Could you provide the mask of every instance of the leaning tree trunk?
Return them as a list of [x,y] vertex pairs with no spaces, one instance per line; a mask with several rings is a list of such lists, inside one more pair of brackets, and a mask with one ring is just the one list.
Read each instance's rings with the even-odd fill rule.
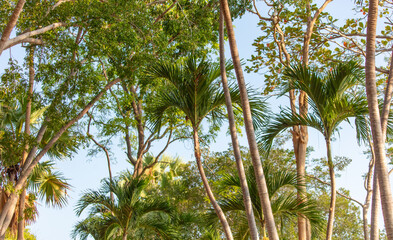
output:
[[227,80],[225,64],[224,35],[224,22],[222,8],[220,12],[219,33],[219,40],[220,66],[222,83],[224,91],[225,99],[227,108],[229,125],[233,149],[236,162],[237,169],[240,181],[241,188],[243,196],[243,200],[249,228],[250,230],[250,236],[252,240],[259,240],[258,230],[256,225],[255,218],[253,211],[252,203],[245,173],[238,141],[235,120],[233,111],[232,106],[232,102],[228,85]]
[[233,240],[233,238],[231,230],[226,218],[221,208],[217,202],[211,189],[204,171],[201,160],[201,155],[199,143],[198,129],[195,126],[193,129],[194,148],[194,152],[197,164],[198,169],[206,192],[213,207],[218,217],[223,228],[224,232],[225,235],[228,240]]
[[227,30],[231,53],[239,88],[246,132],[255,173],[259,195],[269,237],[270,240],[277,240],[279,239],[270,203],[268,192],[260,158],[257,145],[252,121],[251,114],[247,91],[242,70],[232,23],[230,12],[227,0],[220,0],[222,7]]
[[378,181],[380,189],[380,193],[382,209],[387,236],[389,240],[393,240],[393,201],[385,156],[386,153],[384,144],[385,140],[382,129],[378,103],[378,97],[376,84],[375,65],[375,47],[376,31],[378,15],[378,0],[369,0],[369,10],[367,30],[366,55],[366,64],[365,68],[366,72],[366,88],[369,112],[376,160],[375,169],[377,173]]
[[326,240],[330,240],[332,239],[333,227],[335,211],[336,195],[336,181],[335,176],[334,165],[332,157],[331,145],[330,138],[326,140],[327,154],[328,163],[330,180],[331,180],[331,197],[330,201],[329,214],[326,233]]

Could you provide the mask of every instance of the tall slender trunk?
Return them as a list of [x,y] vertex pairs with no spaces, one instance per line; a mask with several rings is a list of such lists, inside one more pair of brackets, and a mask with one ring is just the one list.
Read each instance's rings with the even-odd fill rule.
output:
[[225,235],[228,240],[233,240],[233,238],[231,230],[226,218],[221,208],[217,202],[211,189],[204,171],[201,160],[201,156],[199,142],[198,131],[196,127],[194,127],[193,130],[194,148],[194,152],[197,164],[198,169],[206,192],[213,207],[218,217],[223,228],[224,232]]
[[258,230],[256,226],[255,217],[253,211],[252,203],[250,195],[246,177],[237,136],[237,132],[236,127],[232,106],[232,102],[228,86],[226,72],[225,63],[224,36],[224,25],[223,12],[221,8],[220,13],[219,32],[220,66],[222,83],[225,97],[229,124],[232,143],[238,173],[240,181],[241,188],[243,196],[243,200],[249,228],[250,230],[250,236],[252,240],[259,240]]
[[366,54],[366,89],[371,126],[376,159],[375,170],[377,173],[378,182],[380,189],[380,193],[382,209],[387,236],[389,240],[393,240],[393,200],[385,156],[385,140],[379,111],[375,69],[375,47],[376,33],[378,14],[378,0],[369,0],[369,7],[367,31]]
[[380,192],[378,182],[378,178],[376,170],[374,166],[373,186],[372,206],[371,217],[370,236],[370,240],[379,240],[379,231],[378,220],[380,204],[381,199],[380,198]]
[[333,227],[335,211],[336,195],[336,183],[335,176],[334,165],[332,157],[331,145],[330,138],[327,138],[326,141],[327,153],[327,157],[329,169],[329,173],[331,184],[331,196],[330,203],[329,214],[326,233],[326,240],[330,240],[332,239]]
[[[372,240],[379,240],[379,230],[378,221],[380,197],[377,174],[375,170],[375,156],[374,147],[371,138],[370,132],[368,130],[368,142],[370,147],[371,153],[371,157],[369,175],[373,174],[373,184],[371,192],[372,202],[371,215],[370,232],[368,232],[367,210],[369,206],[369,196],[370,188],[371,187],[367,186],[367,197],[365,205],[363,212],[364,217],[363,218],[364,232],[365,236],[365,240],[371,239]],[[369,179],[372,176],[368,176]],[[366,183],[368,185],[371,183]]]
[[[30,135],[31,108],[32,106],[33,91],[35,75],[34,66],[34,46],[31,46],[29,50],[30,50],[29,59],[29,83],[28,87],[27,98],[25,120],[25,135],[28,136]],[[17,240],[24,240],[25,219],[24,216],[25,203],[26,193],[26,188],[24,188],[19,198],[18,226]],[[21,164],[21,170],[23,167],[24,163],[26,159],[29,146],[26,144]]]
[[369,240],[370,238],[370,232],[368,224],[368,212],[372,198],[373,195],[372,190],[372,174],[374,169],[375,161],[373,156],[371,160],[370,159],[369,170],[367,176],[365,180],[365,188],[367,193],[366,194],[365,202],[362,207],[363,226],[363,230],[364,240]]
[[[372,215],[371,222],[371,229],[370,236],[371,240],[379,240],[379,228],[378,224],[380,201],[381,201],[380,196],[380,191],[378,181],[378,174],[374,166],[373,189],[372,209],[371,213]],[[385,97],[381,117],[381,123],[382,133],[385,143],[386,139],[386,133],[391,102],[392,97],[393,85],[393,51],[391,57],[389,74],[387,83],[385,91]],[[370,144],[374,160],[375,161],[375,156],[374,149],[372,144]]]
[[279,239],[270,203],[268,192],[260,158],[257,145],[251,116],[251,112],[248,97],[246,86],[244,80],[243,72],[241,67],[240,60],[235,37],[229,8],[227,0],[220,0],[222,7],[227,30],[230,47],[232,58],[240,92],[243,113],[246,132],[255,173],[259,195],[269,237],[270,240],[277,240]]

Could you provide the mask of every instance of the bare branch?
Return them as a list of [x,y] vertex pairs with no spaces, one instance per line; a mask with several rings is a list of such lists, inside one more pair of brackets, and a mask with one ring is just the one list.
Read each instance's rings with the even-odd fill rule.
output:
[[171,143],[171,139],[173,131],[173,129],[171,129],[167,142],[165,146],[159,153],[156,157],[155,156],[154,162],[143,168],[141,175],[143,175],[146,170],[153,167],[153,166],[157,164],[159,159],[161,156],[166,150],[170,144]]
[[[336,193],[341,196],[360,205],[363,209],[364,204],[363,204],[357,200],[346,195],[342,193],[337,190]],[[307,174],[306,176],[310,178],[314,179],[323,184],[326,185],[330,186],[331,184],[327,182],[322,180],[317,177],[310,175]]]

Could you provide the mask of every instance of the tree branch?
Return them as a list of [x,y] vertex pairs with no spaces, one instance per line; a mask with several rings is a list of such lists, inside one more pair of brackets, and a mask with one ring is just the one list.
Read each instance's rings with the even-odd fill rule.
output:
[[16,5],[12,14],[10,17],[8,22],[4,30],[3,31],[0,41],[0,56],[2,53],[4,49],[5,51],[6,47],[5,47],[8,41],[12,31],[16,24],[21,12],[22,12],[24,5],[26,1],[24,0],[19,0]]
[[4,44],[3,48],[2,50],[0,45],[0,55],[3,50],[4,50],[16,45],[16,44],[20,43],[33,36],[41,34],[54,29],[63,26],[67,26],[65,25],[67,24],[59,22],[61,23],[54,23],[45,27],[32,31],[27,32],[17,36],[16,37],[6,41]]
[[[360,202],[357,200],[346,195],[342,193],[337,190],[336,193],[341,196],[360,205],[363,208],[364,205]],[[331,184],[327,182],[322,180],[317,177],[307,174],[306,176],[310,178],[314,179],[321,183],[325,185],[329,185],[330,186]]]

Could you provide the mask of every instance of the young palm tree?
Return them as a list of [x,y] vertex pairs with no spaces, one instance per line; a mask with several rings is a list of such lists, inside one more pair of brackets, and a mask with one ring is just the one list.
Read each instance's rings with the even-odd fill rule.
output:
[[[194,152],[197,165],[205,190],[214,209],[220,221],[227,239],[233,239],[229,225],[224,214],[216,201],[207,179],[202,165],[198,131],[205,117],[218,127],[221,122],[225,117],[223,106],[225,106],[225,98],[224,93],[219,84],[218,79],[220,76],[220,68],[218,64],[213,64],[203,59],[199,60],[194,56],[190,56],[184,61],[176,64],[164,62],[159,63],[151,67],[149,74],[154,78],[162,78],[167,81],[167,85],[164,90],[158,94],[154,108],[152,112],[154,114],[153,123],[154,127],[159,127],[164,114],[170,110],[178,110],[185,114],[187,121],[189,120],[192,128],[194,144]],[[250,102],[252,102],[254,113],[254,117],[259,117],[259,121],[255,121],[260,123],[266,106],[255,98]],[[230,94],[233,104],[236,104],[239,111],[240,97],[238,89],[230,86]],[[227,64],[226,69],[231,69],[233,65]]]
[[[323,230],[324,221],[317,207],[316,203],[308,198],[302,199],[297,199],[296,190],[300,187],[297,181],[298,180],[296,172],[285,169],[277,171],[267,164],[263,168],[266,178],[266,182],[268,190],[274,218],[280,222],[291,222],[295,223],[299,214],[308,218],[311,224],[314,236],[320,236]],[[257,189],[255,174],[252,165],[247,172],[247,181],[252,202],[255,217],[257,222],[259,223],[260,231],[265,238],[266,236],[266,224],[260,202]],[[244,212],[245,210],[242,200],[242,192],[238,191],[233,195],[228,198],[222,200],[220,204],[224,212]],[[237,239],[248,239],[250,234],[246,219],[239,216],[237,219],[237,230],[235,235]],[[241,185],[239,175],[225,175],[221,183],[224,188],[232,188],[239,189]],[[281,224],[279,229],[281,233],[281,238],[284,238],[285,228],[286,224]]]
[[[89,216],[75,226],[73,233],[74,239],[78,236],[86,240],[89,235],[97,239],[117,239],[121,240],[134,239],[170,239],[174,233],[167,225],[172,209],[167,201],[159,199],[147,199],[142,197],[141,194],[148,184],[149,179],[132,179],[131,173],[112,182],[105,180],[101,189],[97,191],[89,190],[82,197],[77,204],[76,211],[78,217],[84,211],[89,208],[90,212]],[[108,194],[112,191],[115,197],[115,201],[113,201]]]
[[[363,118],[368,112],[365,96],[360,94],[352,94],[347,91],[360,83],[361,70],[356,62],[351,61],[347,63],[340,63],[333,70],[321,75],[309,68],[299,65],[288,68],[284,71],[284,76],[288,80],[285,85],[283,93],[287,92],[292,89],[302,90],[309,96],[310,112],[304,116],[300,116],[296,114],[292,114],[289,109],[283,110],[270,124],[265,130],[261,139],[262,146],[265,150],[269,149],[275,136],[284,130],[295,125],[302,125],[314,128],[322,133],[325,138],[327,150],[327,162],[331,184],[331,197],[328,222],[327,226],[326,239],[330,240],[332,236],[336,196],[336,187],[334,167],[331,146],[331,138],[336,130],[340,123],[351,117]],[[363,121],[354,121],[358,123]]]

